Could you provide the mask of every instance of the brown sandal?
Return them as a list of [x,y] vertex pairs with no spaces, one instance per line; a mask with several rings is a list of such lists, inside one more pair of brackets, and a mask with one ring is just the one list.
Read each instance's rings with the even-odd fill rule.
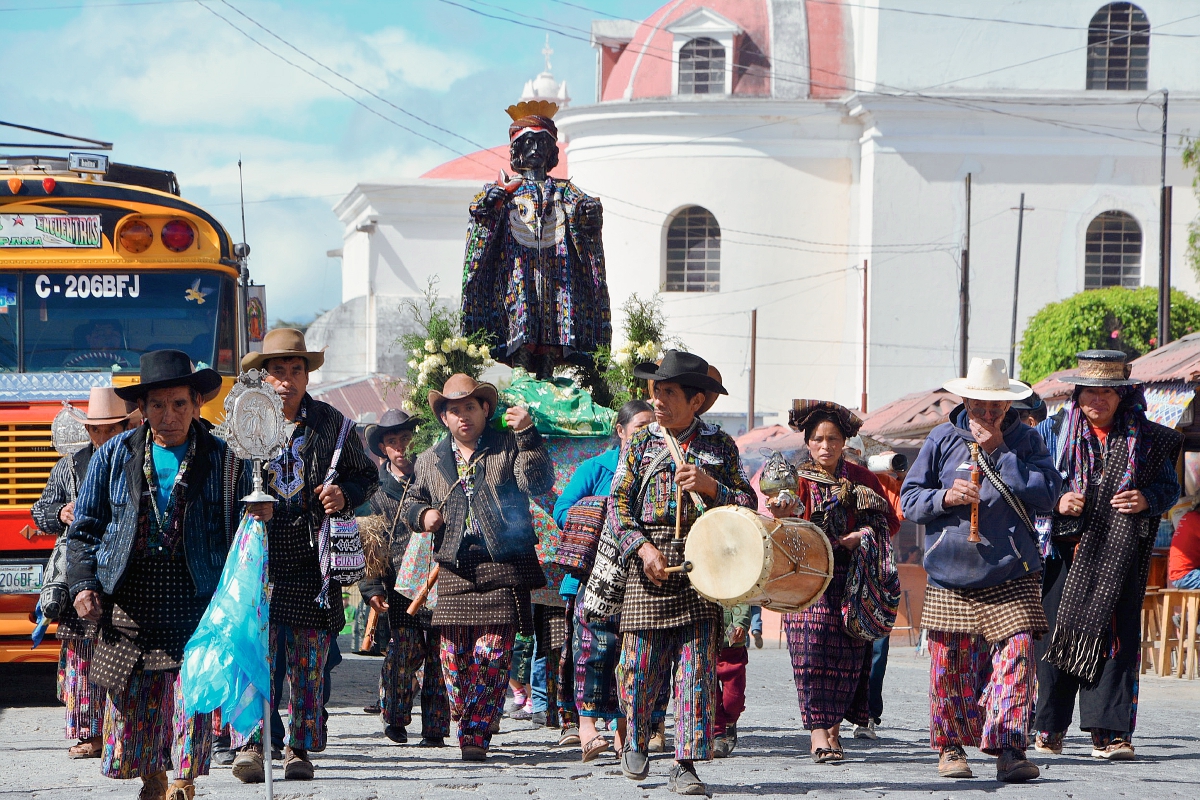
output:
[[598,734],[581,746],[582,753],[581,762],[587,763],[597,758],[600,754],[611,750],[611,743],[607,737]]
[[68,756],[73,759],[79,759],[100,758],[103,750],[103,745],[99,737],[91,739],[82,740],[68,749]]

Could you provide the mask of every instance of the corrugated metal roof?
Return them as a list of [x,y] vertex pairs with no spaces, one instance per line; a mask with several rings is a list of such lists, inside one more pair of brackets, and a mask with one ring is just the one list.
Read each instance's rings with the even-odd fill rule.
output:
[[939,387],[933,390],[909,394],[877,409],[867,415],[861,433],[892,445],[904,447],[919,446],[932,428],[947,420],[949,413],[962,401],[959,397]]
[[1060,381],[1058,378],[1077,374],[1077,367],[1054,372],[1033,386],[1034,391],[1041,397],[1051,413],[1068,400],[1073,393],[1074,385]]
[[404,388],[398,379],[384,375],[374,374],[328,384],[321,384],[309,390],[312,396],[335,407],[348,418],[363,424],[377,421],[388,408],[400,408],[405,395]]
[[1192,383],[1200,381],[1200,332],[1188,335],[1150,352],[1131,362],[1131,376],[1146,383],[1181,381]]

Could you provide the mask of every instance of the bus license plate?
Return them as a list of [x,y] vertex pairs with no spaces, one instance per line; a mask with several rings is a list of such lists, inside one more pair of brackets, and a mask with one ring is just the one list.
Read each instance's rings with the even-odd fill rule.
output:
[[0,566],[0,594],[37,594],[41,592],[44,564],[28,564],[26,565],[10,565]]

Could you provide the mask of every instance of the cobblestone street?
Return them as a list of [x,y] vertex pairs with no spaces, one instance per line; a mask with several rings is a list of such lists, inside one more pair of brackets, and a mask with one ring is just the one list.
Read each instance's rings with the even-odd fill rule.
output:
[[[927,747],[927,661],[906,647],[893,648],[885,688],[887,707],[878,743],[845,738],[848,760],[837,766],[813,764],[808,757],[808,739],[799,728],[797,705],[786,651],[771,648],[751,651],[747,710],[741,719],[739,746],[731,758],[698,766],[713,796],[767,796],[968,798],[996,794],[1012,798],[1195,798],[1200,781],[1200,685],[1194,682],[1146,677],[1142,684],[1136,762],[1115,765],[1090,759],[1089,739],[1073,730],[1062,757],[1030,755],[1042,769],[1042,778],[1029,786],[1010,786],[995,782],[993,760],[971,751],[975,780],[951,781],[937,777],[935,756]],[[457,748],[428,750],[388,743],[376,718],[361,712],[372,696],[380,660],[351,656],[335,671],[329,749],[314,757],[318,778],[311,783],[276,783],[276,799],[384,800],[388,798],[608,798],[665,797],[669,755],[653,759],[650,778],[637,785],[622,777],[613,758],[581,765],[577,749],[557,749],[555,732],[505,720],[487,764],[469,766],[459,761]],[[102,779],[98,761],[69,761],[61,731],[62,711],[53,698],[53,670],[10,666],[0,691],[0,797],[51,800],[135,798],[138,783]],[[265,787],[241,785],[225,767],[198,782],[198,798],[264,798]]]

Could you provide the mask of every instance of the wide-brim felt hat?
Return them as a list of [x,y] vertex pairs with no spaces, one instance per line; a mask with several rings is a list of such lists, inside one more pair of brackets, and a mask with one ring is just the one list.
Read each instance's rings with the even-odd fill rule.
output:
[[1019,381],[1009,378],[1005,360],[997,358],[988,359],[975,357],[972,360],[966,377],[953,379],[942,384],[944,389],[962,398],[986,401],[1014,401],[1026,398],[1033,392],[1031,387]]
[[1131,365],[1127,364],[1127,356],[1123,351],[1097,349],[1084,351],[1077,354],[1078,374],[1060,377],[1058,381],[1079,386],[1092,387],[1115,387],[1140,385],[1141,381],[1130,378]]
[[187,354],[179,350],[165,349],[144,353],[140,358],[140,383],[113,389],[118,398],[129,401],[136,401],[155,389],[168,388],[179,386],[190,386],[203,396],[220,387],[222,378],[216,371],[210,368],[196,370]]
[[653,386],[656,381],[673,382],[681,385],[700,389],[705,392],[705,401],[696,414],[701,415],[711,409],[720,395],[727,395],[728,392],[722,384],[722,377],[718,369],[710,365],[702,358],[693,354],[677,350],[668,350],[658,362],[644,362],[632,368],[634,376],[648,381],[649,392],[653,397]]
[[372,425],[367,432],[367,441],[369,450],[380,458],[387,458],[382,450],[383,437],[391,433],[406,431],[412,431],[416,429],[419,419],[411,416],[399,409],[388,409],[376,424]]
[[832,418],[848,439],[857,435],[862,426],[865,422],[848,408],[831,401],[811,399],[794,399],[792,407],[789,413],[789,426],[798,431],[803,431],[806,425],[814,415],[819,415],[823,418]]
[[118,423],[129,419],[139,413],[136,407],[130,408],[129,403],[118,395],[115,390],[109,387],[91,387],[88,404],[86,412],[72,406],[67,407],[68,413],[81,423],[85,425],[104,425]]
[[265,369],[266,362],[272,358],[290,358],[297,357],[306,359],[309,371],[317,371],[324,363],[324,351],[310,351],[306,345],[304,333],[298,329],[288,328],[276,328],[265,335],[262,344],[262,352],[249,352],[241,359],[241,367],[244,372],[253,369]]
[[473,398],[488,402],[490,409],[494,412],[498,403],[498,393],[496,387],[489,383],[480,382],[463,373],[456,373],[449,378],[444,385],[442,390],[430,390],[427,397],[428,403],[435,416],[440,418],[443,406],[449,401]]

